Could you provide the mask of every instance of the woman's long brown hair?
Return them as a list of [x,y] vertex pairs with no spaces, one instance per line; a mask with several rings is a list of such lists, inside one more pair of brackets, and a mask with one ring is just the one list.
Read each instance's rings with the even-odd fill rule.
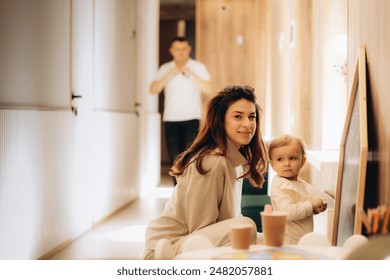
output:
[[190,147],[178,156],[170,170],[170,175],[178,177],[183,174],[186,169],[191,163],[195,161],[196,167],[199,173],[204,175],[210,171],[202,168],[202,162],[205,156],[215,152],[216,148],[219,148],[221,157],[226,155],[227,145],[227,138],[224,126],[225,122],[225,116],[228,109],[232,104],[241,99],[245,99],[255,104],[256,112],[256,130],[254,135],[249,144],[242,147],[240,151],[248,162],[246,172],[238,178],[248,178],[251,183],[254,187],[262,187],[264,180],[263,175],[267,168],[267,157],[265,145],[263,141],[260,129],[260,116],[261,108],[256,102],[256,97],[254,93],[254,89],[250,87],[238,86],[229,86],[220,92],[208,102],[207,106],[205,119],[202,123],[200,131],[196,138]]

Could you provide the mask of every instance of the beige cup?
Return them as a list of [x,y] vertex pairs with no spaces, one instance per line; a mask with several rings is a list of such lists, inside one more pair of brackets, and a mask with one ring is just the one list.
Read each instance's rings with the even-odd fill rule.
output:
[[243,250],[248,250],[250,246],[251,242],[252,227],[249,225],[231,225],[230,228],[232,246],[234,249]]
[[262,227],[264,238],[264,244],[267,246],[272,246],[276,247],[279,246],[283,246],[284,240],[285,226],[286,228],[287,213],[283,211],[273,211],[269,213],[267,212],[261,212],[260,215],[261,215]]

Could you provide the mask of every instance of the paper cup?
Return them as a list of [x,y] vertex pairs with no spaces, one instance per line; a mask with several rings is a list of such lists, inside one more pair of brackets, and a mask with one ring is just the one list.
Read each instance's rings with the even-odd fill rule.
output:
[[250,246],[251,242],[252,227],[249,225],[231,225],[230,228],[232,246],[234,249],[243,250],[248,250]]
[[272,211],[271,213],[261,212],[260,215],[261,215],[262,227],[264,238],[264,244],[267,246],[271,246],[276,247],[283,246],[286,223],[287,217],[287,213],[283,211]]

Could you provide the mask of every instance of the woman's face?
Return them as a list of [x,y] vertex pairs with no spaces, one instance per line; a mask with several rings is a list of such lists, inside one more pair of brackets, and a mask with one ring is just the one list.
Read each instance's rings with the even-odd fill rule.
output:
[[245,99],[241,99],[231,104],[231,105],[228,109],[225,116],[225,131],[228,138],[239,148],[243,145],[247,145],[251,140],[256,130],[256,111],[255,104]]

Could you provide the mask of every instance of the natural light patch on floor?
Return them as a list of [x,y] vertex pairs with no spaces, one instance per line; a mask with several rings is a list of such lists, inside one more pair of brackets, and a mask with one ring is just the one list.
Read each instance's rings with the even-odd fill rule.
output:
[[144,242],[145,240],[145,235],[146,225],[133,225],[135,226],[130,226],[120,230],[116,231],[110,231],[106,233],[107,237],[108,238],[115,241],[124,242]]

